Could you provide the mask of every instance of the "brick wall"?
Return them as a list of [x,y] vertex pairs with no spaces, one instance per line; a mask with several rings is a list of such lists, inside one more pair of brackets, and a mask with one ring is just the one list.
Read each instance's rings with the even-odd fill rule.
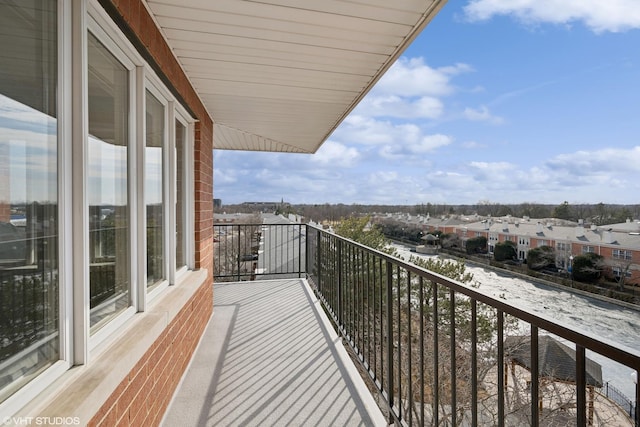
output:
[[212,285],[207,281],[202,285],[158,339],[115,390],[87,425],[92,426],[155,426],[159,424],[197,345],[212,312]]
[[208,278],[162,334],[111,395],[92,419],[89,426],[112,426],[116,425],[147,426],[158,425],[191,358],[197,344],[212,313],[213,235],[213,122],[148,12],[140,0],[100,0],[112,17],[123,20],[135,39],[136,45],[142,46],[157,65],[198,121],[195,126],[194,154],[195,162],[193,166],[195,199],[195,268],[208,270]]

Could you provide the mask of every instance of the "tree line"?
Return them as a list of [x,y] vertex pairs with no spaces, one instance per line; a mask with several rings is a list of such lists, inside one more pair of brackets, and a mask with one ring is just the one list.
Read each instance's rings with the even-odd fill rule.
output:
[[[355,204],[292,204],[282,202],[278,204],[278,213],[287,214],[296,214],[317,222],[326,221],[336,222],[344,218],[365,215],[373,213],[400,213],[414,215],[428,215],[435,217],[454,215],[473,215],[499,217],[510,215],[516,217],[545,218],[555,218],[573,221],[582,219],[589,223],[600,225],[619,223],[640,218],[640,204],[607,204],[603,203],[591,204],[571,204],[565,201],[557,205],[532,203],[506,204],[488,201],[480,201],[475,204],[454,205],[433,203],[423,203],[411,205]],[[229,213],[253,213],[254,206],[245,204],[223,205],[218,211]]]

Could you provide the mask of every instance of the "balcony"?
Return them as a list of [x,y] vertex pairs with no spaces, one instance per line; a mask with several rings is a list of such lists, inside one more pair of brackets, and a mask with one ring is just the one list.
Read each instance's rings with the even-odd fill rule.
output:
[[[195,358],[165,420],[165,426],[191,421],[199,425],[293,424],[300,425],[370,425],[389,422],[402,425],[489,425],[506,426],[537,425],[638,425],[637,400],[623,400],[602,383],[601,367],[587,356],[593,351],[637,374],[640,367],[640,353],[516,307],[504,299],[495,299],[476,289],[311,226],[298,224],[216,226],[214,315]],[[355,366],[346,355],[334,328],[354,356]],[[258,259],[246,267],[241,255],[257,253]],[[373,391],[376,400],[366,393],[366,388]],[[363,373],[362,380],[355,374],[356,368]],[[333,326],[324,318],[326,312]]]

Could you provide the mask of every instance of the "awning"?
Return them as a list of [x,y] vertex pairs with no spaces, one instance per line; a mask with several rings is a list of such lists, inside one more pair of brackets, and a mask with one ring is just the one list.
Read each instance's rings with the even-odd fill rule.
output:
[[315,152],[440,9],[447,0],[365,0],[356,2],[335,0],[291,0],[269,1],[232,0],[147,0],[147,5],[173,51],[214,120],[214,149],[225,149],[309,153]]

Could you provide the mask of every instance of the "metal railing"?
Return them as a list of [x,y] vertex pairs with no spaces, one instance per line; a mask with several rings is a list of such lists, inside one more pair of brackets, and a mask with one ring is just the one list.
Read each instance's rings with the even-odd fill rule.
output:
[[636,412],[637,401],[635,402],[629,398],[622,392],[608,382],[606,382],[602,389],[603,394],[613,401],[626,411],[630,417],[633,417]]
[[[58,269],[54,262],[57,248],[57,235],[47,236],[25,238],[17,242],[22,243],[21,250],[12,251],[15,259],[3,258],[0,268],[0,363],[34,344],[58,329]],[[16,246],[15,241],[11,246]]]
[[[609,403],[599,400],[601,381],[593,370],[595,363],[585,356],[589,349],[636,372],[640,371],[640,353],[563,325],[554,320],[515,307],[504,299],[491,297],[474,288],[312,226],[291,225],[300,239],[282,239],[274,247],[283,258],[284,245],[297,246],[296,261],[281,273],[305,274],[339,331],[352,348],[386,402],[390,421],[400,425],[498,425],[632,425],[640,419],[636,405],[631,417],[625,414],[629,410],[601,409]],[[576,349],[564,359],[548,361],[544,358],[543,349],[549,335]],[[234,230],[250,242],[256,230],[236,225],[218,231],[230,232]],[[230,277],[251,277],[250,273],[231,272]],[[232,238],[234,247],[244,247]],[[268,257],[266,248],[259,256]],[[636,383],[636,396],[640,393]]]
[[306,224],[216,224],[214,228],[214,277],[217,281],[226,280],[254,280],[258,278],[264,279],[278,277],[302,277],[306,269]]

